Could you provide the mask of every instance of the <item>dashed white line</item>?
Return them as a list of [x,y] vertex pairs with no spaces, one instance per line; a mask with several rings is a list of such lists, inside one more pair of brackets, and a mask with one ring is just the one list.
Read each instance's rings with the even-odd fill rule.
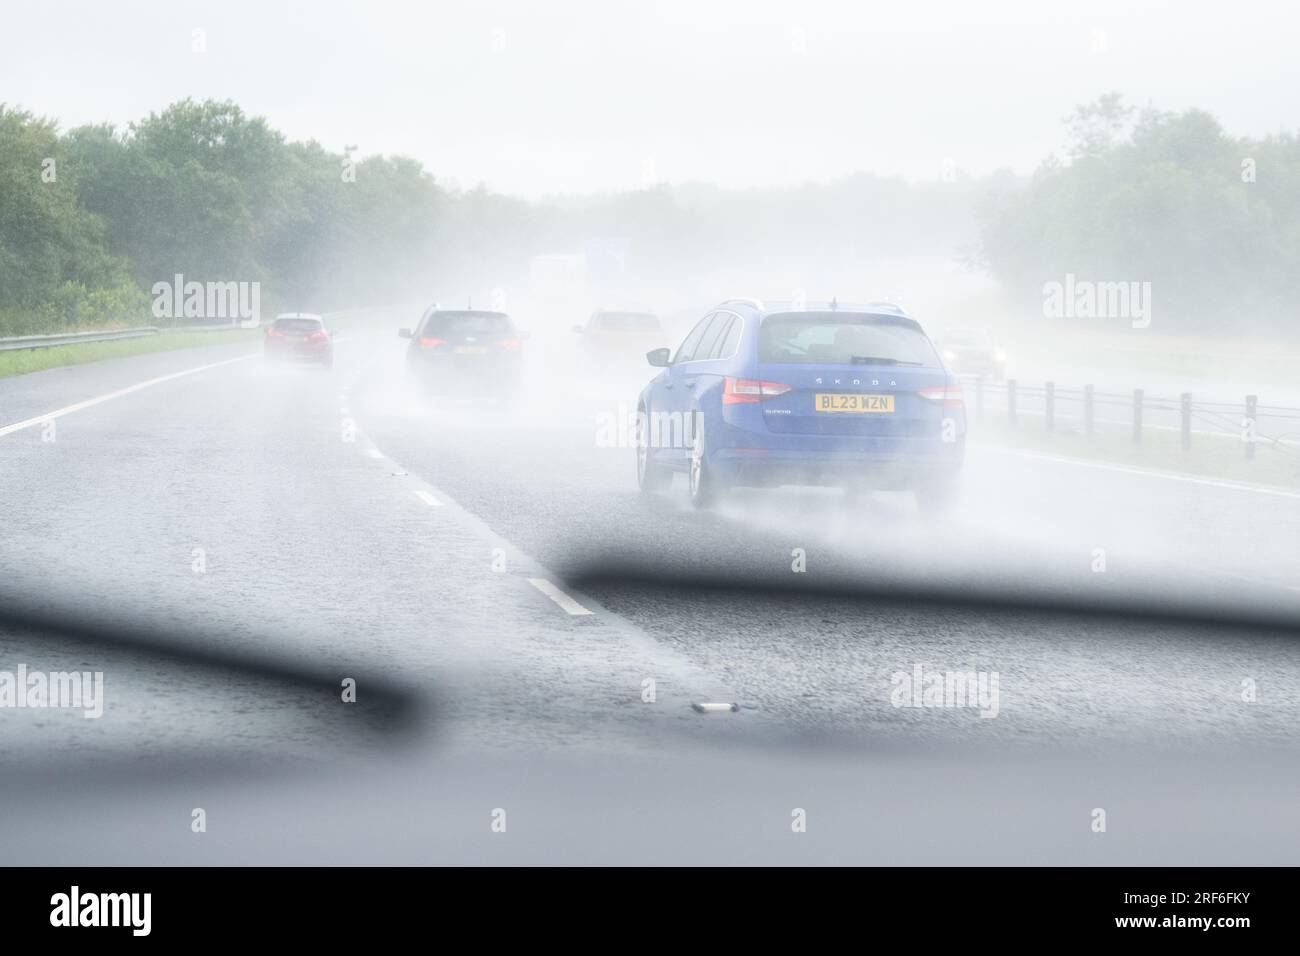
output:
[[530,584],[553,601],[569,614],[575,616],[590,615],[594,613],[580,604],[550,581],[543,578],[527,578]]
[[[636,654],[643,654],[653,659],[657,671],[673,674],[673,682],[682,687],[696,687],[695,691],[684,691],[685,701],[700,700],[712,701],[725,700],[732,696],[729,690],[720,687],[695,664],[616,613],[597,605],[595,610],[583,606],[551,582],[550,572],[489,527],[483,519],[460,506],[454,497],[440,490],[444,507],[443,514],[454,518],[494,548],[499,547],[508,555],[513,566],[521,568],[521,574],[532,586],[572,617],[592,617],[593,621],[611,629],[617,637],[628,642]],[[393,475],[406,475],[403,470]],[[385,453],[384,459],[393,462]]]
[[200,372],[253,358],[255,355],[246,355],[188,369],[151,379],[93,398],[54,410],[50,412],[18,422],[0,427],[0,437],[43,424],[51,420],[131,394],[156,385]]
[[714,702],[696,702],[691,705],[698,713],[708,713],[737,712],[739,709],[738,705],[734,703]]
[[415,489],[414,494],[431,507],[439,507],[443,504],[433,494],[421,489]]

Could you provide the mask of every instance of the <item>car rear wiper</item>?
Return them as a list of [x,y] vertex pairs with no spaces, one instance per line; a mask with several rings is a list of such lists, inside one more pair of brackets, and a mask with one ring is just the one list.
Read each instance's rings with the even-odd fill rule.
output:
[[850,363],[857,365],[879,364],[884,365],[909,366],[923,366],[921,362],[901,360],[896,358],[876,356],[861,356],[855,355],[850,357]]

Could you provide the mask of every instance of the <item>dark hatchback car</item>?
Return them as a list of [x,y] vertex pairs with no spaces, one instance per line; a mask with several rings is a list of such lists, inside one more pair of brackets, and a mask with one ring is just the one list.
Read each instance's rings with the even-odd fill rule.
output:
[[333,367],[333,340],[321,316],[309,313],[286,313],[278,316],[267,329],[264,340],[264,354],[268,359],[316,364],[326,368]]
[[415,329],[400,329],[399,336],[410,339],[407,354],[408,374],[421,386],[432,391],[470,391],[494,393],[511,392],[518,386],[522,364],[522,341],[524,337],[507,314],[502,312],[471,310],[441,310],[435,306],[426,312]]

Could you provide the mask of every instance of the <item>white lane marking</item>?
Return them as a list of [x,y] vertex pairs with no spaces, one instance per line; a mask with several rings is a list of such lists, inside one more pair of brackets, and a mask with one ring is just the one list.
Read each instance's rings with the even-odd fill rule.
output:
[[121,389],[12,424],[0,427],[0,437],[43,424],[51,420],[172,380],[255,357],[255,355],[246,355],[177,372],[151,379]]
[[565,593],[550,581],[543,578],[527,578],[528,582],[562,608],[569,614],[574,616],[594,614],[590,610],[584,607],[571,597]]
[[1300,492],[1225,479],[1215,479],[1183,473],[1133,467],[1062,456],[1039,453],[981,444],[973,446],[979,449],[1022,457],[1145,477],[1162,479],[1289,498],[1300,499]]
[[365,454],[369,457],[375,459],[382,459],[383,455],[377,448],[367,448]]
[[[675,698],[679,692],[689,703],[691,694],[708,695],[711,700],[724,700],[732,696],[730,689],[721,687],[695,664],[670,646],[657,640],[620,615],[598,605],[599,611],[585,609],[575,601],[573,605],[580,609],[575,616],[590,616],[630,645],[635,653],[653,661],[653,670],[657,673],[671,676],[675,684],[687,689],[672,693]],[[549,580],[550,572],[530,556],[491,529],[482,518],[466,510],[450,495],[440,490],[446,513],[450,513],[460,522],[492,547],[502,548],[512,565],[536,577],[529,582],[549,597],[548,589],[556,590]],[[659,700],[665,700],[664,689],[660,690]]]
[[416,489],[414,493],[426,504],[432,507],[440,507],[442,503],[437,498],[427,491],[420,489]]
[[736,703],[729,703],[696,702],[691,705],[697,712],[702,713],[736,712],[740,709]]

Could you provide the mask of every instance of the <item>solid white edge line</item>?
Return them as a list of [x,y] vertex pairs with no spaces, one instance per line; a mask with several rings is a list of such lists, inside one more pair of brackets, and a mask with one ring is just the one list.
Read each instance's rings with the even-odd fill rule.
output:
[[986,450],[1004,454],[1146,477],[1162,479],[1289,498],[1300,499],[1300,492],[1224,479],[1215,479],[1183,473],[1139,468],[1115,464],[1000,447],[993,445],[980,444],[972,446],[982,451]]
[[442,503],[433,494],[421,489],[415,489],[414,494],[431,507],[440,507]]
[[543,578],[527,578],[528,582],[558,605],[569,614],[574,616],[594,614],[591,610],[584,607],[550,581]]
[[42,424],[51,420],[125,396],[159,384],[193,374],[256,357],[253,355],[246,355],[180,371],[148,380],[93,398],[54,410],[45,414],[0,427],[0,437]]

